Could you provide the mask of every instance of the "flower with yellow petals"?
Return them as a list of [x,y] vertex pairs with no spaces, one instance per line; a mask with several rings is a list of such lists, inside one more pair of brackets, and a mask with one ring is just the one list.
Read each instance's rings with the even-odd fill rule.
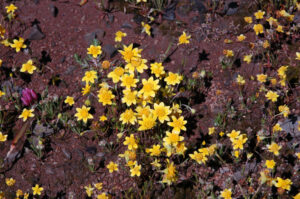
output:
[[161,146],[159,145],[153,145],[152,148],[147,148],[146,151],[148,153],[150,153],[150,156],[160,156],[160,155],[162,151]]
[[238,85],[244,85],[245,83],[245,79],[240,75],[239,74],[237,78],[236,79],[236,83],[237,81]]
[[112,99],[116,98],[114,97],[116,96],[112,94],[112,91],[111,91],[107,88],[104,87],[102,88],[98,91],[98,100],[101,104],[102,103],[103,106],[107,105],[111,105],[112,103]]
[[33,65],[33,61],[31,59],[26,62],[27,63],[22,64],[22,67],[20,71],[23,72],[28,72],[29,74],[33,74],[34,70],[38,69],[36,68],[37,67]]
[[85,84],[87,85],[81,89],[83,90],[81,92],[83,96],[88,94],[89,93],[90,93],[91,86],[89,84]]
[[262,25],[260,24],[255,24],[253,27],[254,32],[255,30],[256,35],[261,34],[265,33],[264,32],[264,29]]
[[274,160],[266,160],[265,164],[268,169],[273,169],[276,164]]
[[169,72],[167,77],[164,79],[168,86],[169,85],[175,85],[180,83],[180,82],[183,78],[182,76],[176,73]]
[[190,158],[194,160],[199,164],[200,164],[204,163],[203,164],[208,160],[205,154],[202,153],[197,151],[193,151],[195,152],[193,154],[189,154]]
[[168,131],[166,132],[166,136],[163,140],[166,144],[174,146],[176,146],[178,143],[179,142],[184,140],[184,137],[179,135],[178,133],[172,132],[172,133]]
[[251,24],[253,22],[252,17],[244,17],[244,21],[249,24]]
[[164,123],[164,121],[169,121],[170,119],[168,115],[171,114],[171,111],[169,106],[164,106],[166,105],[162,102],[159,104],[155,103],[154,105],[153,116],[158,119],[161,123]]
[[101,115],[99,118],[100,121],[103,122],[107,120],[107,117],[105,115]]
[[75,114],[75,118],[76,116],[78,121],[83,120],[84,124],[85,122],[86,124],[88,119],[93,119],[93,116],[89,113],[90,107],[85,107],[87,106],[83,105],[82,108],[76,108],[77,113]]
[[233,147],[234,150],[238,149],[242,149],[244,148],[243,145],[247,140],[248,138],[244,136],[244,133],[243,135],[239,135],[237,138],[232,141]]
[[279,112],[283,114],[284,117],[288,117],[289,113],[290,115],[290,110],[288,106],[286,105],[280,105],[278,108]]
[[188,35],[184,32],[183,32],[178,39],[179,42],[178,45],[183,44],[189,44],[190,43],[189,39],[191,38],[191,35]]
[[126,87],[124,88],[130,89],[132,87],[136,87],[136,84],[138,81],[139,80],[134,78],[134,74],[124,74],[121,78],[121,86]]
[[125,71],[122,67],[116,67],[113,71],[108,74],[108,77],[111,78],[112,78],[113,82],[114,83],[118,83],[123,75]]
[[278,25],[276,29],[277,32],[284,33],[283,26],[279,25]]
[[106,193],[101,193],[103,194],[98,194],[97,197],[97,199],[109,199],[109,195],[108,197]]
[[109,170],[109,173],[113,173],[114,171],[118,171],[118,164],[117,164],[112,161],[110,161],[110,163],[106,166]]
[[140,126],[138,129],[139,131],[143,131],[148,130],[154,127],[156,123],[155,120],[156,120],[154,116],[151,114],[147,115],[149,116],[143,115],[141,120],[139,121],[138,122]]
[[165,74],[164,67],[163,65],[162,67],[162,63],[154,62],[156,63],[150,64],[151,68],[149,69],[151,69],[151,73],[155,75],[156,78],[160,78],[161,76]]
[[277,123],[273,128],[273,132],[283,131],[282,130],[282,129],[279,123]]
[[238,36],[237,39],[239,42],[244,41],[246,38],[246,36],[242,34]]
[[227,134],[227,135],[230,139],[233,143],[233,139],[234,140],[240,136],[240,131],[232,130],[231,133]]
[[28,45],[24,44],[24,39],[20,37],[19,36],[19,40],[15,39],[14,39],[12,44],[10,44],[11,47],[16,49],[16,52],[19,52],[22,48],[26,48],[27,46]]
[[278,145],[274,142],[272,142],[271,145],[267,145],[267,147],[269,151],[270,152],[274,153],[274,155],[278,156],[279,155],[279,151],[282,147]]
[[225,199],[231,199],[232,197],[231,196],[232,194],[231,189],[226,189],[221,192],[221,197]]
[[91,186],[91,184],[89,184],[89,185],[84,187],[85,190],[88,197],[91,197],[93,193],[94,188]]
[[130,169],[131,175],[131,177],[138,176],[140,176],[141,172],[140,173],[141,167],[142,166],[137,164],[132,168]]
[[126,103],[127,106],[131,106],[132,104],[136,104],[137,100],[136,102],[137,91],[131,91],[130,89],[127,89],[123,90],[123,93],[124,95],[122,99],[122,103]]
[[144,95],[145,98],[151,97],[155,97],[155,92],[160,88],[159,84],[158,86],[159,80],[154,80],[152,76],[148,79],[149,80],[143,79],[142,82],[143,86],[141,90],[140,89],[139,93]]
[[123,37],[126,37],[127,35],[127,34],[121,31],[117,31],[115,34],[115,42],[121,42]]
[[75,102],[74,103],[74,98],[69,96],[67,96],[64,102],[65,103],[69,105],[70,106],[72,106]]
[[277,181],[275,185],[277,188],[281,188],[285,190],[289,190],[288,191],[290,190],[290,186],[293,184],[291,180],[289,179],[283,179],[279,177],[277,177]]
[[98,58],[96,57],[102,53],[102,49],[101,46],[90,45],[90,47],[86,49],[89,51],[86,53],[92,55],[93,58]]
[[97,72],[93,70],[89,71],[86,71],[84,77],[83,76],[82,81],[85,81],[86,84],[89,84],[89,82],[93,84],[97,78]]
[[[5,32],[6,32],[5,28],[1,26],[1,23],[0,26],[0,37],[3,38],[4,38]],[[1,67],[1,63],[0,65]]]
[[280,96],[275,92],[271,91],[268,91],[266,95],[264,95],[268,98],[267,99],[273,102],[276,102],[278,97]]
[[128,149],[131,150],[137,149],[138,147],[137,143],[133,134],[132,134],[128,137],[129,136],[125,137],[125,140],[123,144],[128,146]]
[[28,118],[33,117],[34,117],[33,111],[35,111],[33,109],[29,109],[29,110],[25,108],[24,108],[21,114],[18,118],[23,118],[24,123]]
[[254,13],[254,14],[257,20],[258,19],[263,19],[263,17],[265,13],[264,11],[258,10],[258,11]]
[[4,135],[0,130],[0,142],[5,142],[7,139],[7,135]]
[[16,180],[12,178],[6,178],[5,181],[8,187],[9,186],[13,186],[15,184]]
[[227,57],[233,57],[234,56],[234,52],[231,50],[225,50],[227,49],[223,50],[223,54]]
[[179,134],[181,130],[186,131],[186,127],[184,126],[187,122],[186,119],[185,121],[183,116],[181,116],[178,118],[177,118],[174,116],[172,116],[172,120],[173,120],[172,122],[168,122],[168,125],[172,127],[173,127],[172,133],[173,132]]
[[97,190],[101,190],[103,186],[103,183],[99,182],[100,183],[95,183],[94,186]]
[[146,65],[147,61],[146,59],[142,59],[141,57],[133,57],[130,61],[130,62],[125,65],[125,69],[127,69],[130,73],[134,73],[135,69],[136,70],[140,73],[142,73],[149,67]]
[[37,184],[36,183],[35,187],[32,187],[33,193],[33,195],[41,195],[41,193],[44,189],[45,188],[41,187]]
[[11,5],[4,7],[6,8],[6,12],[9,13],[14,13],[16,9],[17,11],[18,8],[13,4],[9,4]]
[[244,61],[249,64],[251,61],[252,57],[251,53],[250,55],[245,55],[243,59],[243,61]]
[[265,83],[267,78],[267,75],[263,74],[258,74],[257,76],[257,80],[261,83]]
[[128,63],[130,62],[133,57],[141,57],[141,54],[140,54],[142,50],[140,50],[137,48],[133,48],[133,44],[131,44],[128,46],[123,45],[123,49],[125,50],[119,50],[119,51],[122,55],[124,60]]
[[164,173],[162,182],[167,184],[170,185],[173,183],[171,182],[176,182],[177,179],[176,174],[176,169],[173,162],[170,163],[168,159],[167,162],[168,163],[166,169],[163,170],[163,174]]
[[300,60],[300,52],[296,52],[296,60]]
[[151,110],[149,106],[137,106],[135,111],[137,112],[137,116],[140,118],[142,118],[143,115],[147,117],[148,116],[151,114]]
[[6,93],[0,90],[0,97],[4,96],[5,94]]
[[150,25],[143,22],[141,22],[143,28],[142,32],[144,32],[148,35],[151,36],[151,26]]
[[132,109],[128,109],[120,115],[120,121],[122,121],[122,124],[129,124],[129,123],[133,125],[134,125],[136,121],[136,117],[134,111],[133,113]]

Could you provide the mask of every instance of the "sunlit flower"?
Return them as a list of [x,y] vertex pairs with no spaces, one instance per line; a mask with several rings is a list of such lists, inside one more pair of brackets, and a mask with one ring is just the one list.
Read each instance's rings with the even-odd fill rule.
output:
[[227,57],[233,57],[234,56],[234,52],[231,50],[225,50],[227,49],[223,50],[223,54]]
[[296,60],[300,60],[300,52],[296,52]]
[[111,91],[107,88],[103,88],[105,87],[101,88],[98,92],[98,101],[103,104],[103,106],[107,105],[111,105],[112,103],[112,99],[116,98],[115,97],[115,95],[113,95],[112,91]]
[[154,80],[152,76],[148,79],[149,80],[143,79],[142,82],[143,86],[141,90],[140,89],[139,93],[144,95],[145,98],[150,97],[155,97],[155,92],[160,88],[159,84],[158,86],[159,80]]
[[283,26],[279,25],[278,25],[276,29],[277,32],[284,33],[283,28]]
[[16,180],[12,178],[6,178],[5,181],[7,186],[13,186],[15,184]]
[[89,113],[90,107],[85,107],[87,106],[83,105],[82,108],[76,108],[77,113],[75,114],[75,118],[76,116],[78,121],[83,120],[84,124],[85,122],[86,124],[88,119],[93,119],[93,116]]
[[243,145],[247,140],[247,136],[246,138],[244,135],[240,135],[235,139],[233,139],[232,144],[233,144],[233,148],[234,150],[238,149],[242,149],[244,148]]
[[280,96],[275,92],[271,91],[268,91],[266,95],[264,95],[268,98],[267,99],[273,102],[276,102],[278,97]]
[[81,92],[83,96],[88,94],[89,93],[90,93],[91,86],[89,84],[85,84],[87,85],[81,89],[83,90]]
[[121,31],[117,31],[115,34],[115,42],[121,42],[123,37],[126,37],[127,35],[127,34]]
[[108,74],[108,77],[111,78],[112,78],[113,82],[114,83],[118,83],[123,75],[125,71],[122,67],[116,67],[113,71]]
[[136,104],[137,100],[136,102],[137,91],[131,91],[130,89],[127,89],[123,90],[123,93],[124,95],[122,99],[122,103],[126,103],[127,106],[131,106],[132,104]]
[[245,83],[245,79],[240,75],[238,75],[237,79],[236,77],[236,82],[240,85],[244,85]]
[[128,137],[129,136],[125,137],[125,141],[122,143],[125,145],[127,145],[129,150],[133,150],[138,148],[138,147],[137,143],[133,134],[132,134]]
[[273,132],[282,131],[282,129],[279,123],[277,123],[273,128]]
[[246,38],[246,36],[242,34],[238,36],[237,38],[238,42],[239,40],[240,42],[245,40]]
[[141,54],[140,54],[142,50],[140,50],[137,48],[133,48],[133,44],[131,44],[128,46],[123,45],[123,49],[125,50],[119,50],[119,51],[122,55],[124,60],[128,63],[130,62],[133,57],[141,57]]
[[33,109],[29,109],[29,110],[25,108],[24,108],[21,114],[18,118],[23,118],[24,123],[29,117],[34,117],[33,111],[35,111]]
[[142,166],[137,164],[132,168],[130,169],[131,175],[131,177],[138,176],[140,176],[141,172],[140,173],[141,167]]
[[84,187],[85,190],[88,197],[91,197],[93,193],[94,188],[91,186],[91,184],[89,184],[89,185]]
[[251,53],[250,55],[245,55],[243,59],[243,61],[247,62],[249,64],[251,61],[252,57]]
[[45,188],[41,187],[37,184],[36,183],[35,187],[32,187],[33,193],[33,195],[41,195],[41,193],[44,189]]
[[182,76],[176,73],[169,72],[167,77],[164,79],[168,86],[169,85],[175,85],[180,83],[180,82],[183,78]]
[[230,139],[233,143],[233,139],[234,140],[240,136],[240,131],[232,130],[231,133],[227,134],[227,135]]
[[290,190],[290,186],[293,184],[291,180],[289,179],[283,179],[279,177],[277,177],[277,181],[275,185],[277,188],[281,188],[285,190],[289,190],[288,191]]
[[258,10],[258,11],[254,13],[254,14],[257,20],[258,19],[263,19],[263,17],[265,13],[264,11]]
[[267,75],[263,74],[258,74],[257,76],[257,80],[262,83],[265,83],[267,78]]
[[87,83],[85,84],[93,83],[91,84],[95,83],[95,81],[97,78],[97,72],[93,70],[89,71],[86,71],[84,77],[83,76],[82,81],[84,81]]
[[106,193],[102,193],[97,195],[97,199],[109,199],[109,195],[108,197]]
[[162,63],[158,63],[156,62],[152,64],[150,64],[151,68],[149,69],[151,69],[151,73],[155,75],[156,78],[160,78],[161,76],[165,74],[164,67],[163,65],[162,67]]
[[26,48],[27,46],[28,45],[24,44],[24,39],[20,37],[19,36],[19,40],[15,39],[14,39],[12,44],[10,44],[11,47],[16,49],[16,52],[19,52],[22,48]]
[[128,109],[120,115],[120,121],[122,121],[122,124],[129,124],[129,123],[133,125],[134,125],[136,121],[136,117],[134,111],[133,113],[132,109]]
[[154,105],[153,116],[158,119],[161,123],[164,123],[164,121],[169,121],[170,119],[168,115],[171,113],[170,107],[168,106],[164,106],[166,105],[162,102],[159,104],[155,103]]
[[0,130],[0,142],[5,142],[7,139],[7,135],[4,135]]
[[130,62],[125,65],[125,69],[126,69],[131,73],[133,74],[135,70],[139,72],[140,73],[142,73],[149,67],[146,65],[147,61],[146,59],[142,59],[141,57],[133,57],[130,61]]
[[209,129],[209,130],[208,134],[211,135],[215,133],[215,127],[211,127],[207,129]]
[[175,132],[170,133],[168,130],[166,133],[166,137],[163,139],[165,143],[166,142],[169,146],[170,145],[176,146],[178,143],[179,142],[185,139],[184,138],[184,137],[179,135],[179,133],[175,133]]
[[244,17],[244,21],[247,23],[251,24],[253,22],[252,17]]
[[0,90],[0,97],[4,96],[5,94],[6,93]]
[[142,116],[142,120],[141,120],[137,122],[141,125],[140,126],[138,129],[139,131],[143,131],[148,130],[154,127],[156,123],[155,120],[156,120],[154,116],[151,113],[149,116],[145,116],[145,115]]
[[151,114],[151,110],[149,106],[137,106],[135,110],[137,112],[137,116],[140,118],[142,118],[143,114],[145,116],[149,116]]
[[64,102],[70,106],[72,106],[75,102],[74,103],[74,98],[69,96],[67,96]]
[[271,145],[267,145],[267,147],[269,151],[270,152],[274,153],[274,155],[278,156],[279,155],[279,151],[282,147],[278,145],[274,142],[272,142]]
[[171,182],[176,182],[177,179],[176,174],[176,169],[173,162],[170,163],[168,159],[167,161],[168,163],[166,169],[163,170],[163,174],[164,173],[162,182],[164,183],[168,183],[166,184],[170,185],[173,183]]
[[150,156],[160,156],[160,155],[162,151],[161,146],[159,145],[153,145],[152,148],[147,148],[146,151],[148,153],[150,153]]
[[273,18],[274,17],[270,17],[266,20],[269,22],[270,26],[276,25],[277,23],[277,19]]
[[226,189],[221,192],[221,197],[225,199],[231,199],[232,197],[231,196],[232,194],[231,189]]
[[265,49],[270,47],[270,44],[268,40],[265,40],[263,43],[263,48],[265,48]]
[[266,160],[265,164],[268,169],[273,169],[276,164],[274,160]]
[[6,12],[9,13],[14,13],[14,11],[18,9],[14,4],[9,4],[11,5],[4,7],[6,8]]
[[150,29],[151,31],[151,26],[150,25],[143,22],[141,22],[143,28],[142,32],[144,32],[148,35],[151,36],[151,32]]
[[118,171],[118,164],[117,164],[112,161],[110,161],[110,162],[107,166],[108,170],[109,168],[109,173],[113,173],[114,171]]
[[99,182],[100,183],[95,183],[94,186],[97,190],[101,190],[103,186],[103,183]]
[[189,44],[190,43],[189,39],[191,38],[191,35],[187,35],[185,34],[187,33],[183,32],[178,39],[178,43],[179,41],[178,45],[183,44]]
[[168,125],[172,127],[173,127],[172,133],[173,132],[179,134],[181,130],[186,131],[186,129],[185,124],[187,123],[186,119],[185,121],[183,116],[181,116],[178,118],[177,118],[174,116],[172,116],[172,120],[173,120],[172,122],[168,122]]
[[284,117],[288,117],[289,113],[290,115],[290,110],[288,106],[286,105],[280,105],[278,108],[279,112],[283,114]]
[[197,151],[193,151],[195,152],[193,154],[189,154],[190,158],[194,160],[199,164],[200,164],[204,163],[203,164],[208,160],[205,154],[202,153]]
[[256,35],[261,34],[265,33],[264,32],[264,29],[262,25],[260,24],[255,24],[253,27],[254,32],[255,30]]
[[89,51],[86,53],[92,55],[93,58],[98,58],[96,57],[102,53],[102,49],[101,46],[90,45],[90,47],[86,49]]
[[124,74],[121,78],[121,86],[126,87],[128,89],[130,89],[132,87],[136,87],[136,84],[138,81],[139,80],[134,78],[134,74]]

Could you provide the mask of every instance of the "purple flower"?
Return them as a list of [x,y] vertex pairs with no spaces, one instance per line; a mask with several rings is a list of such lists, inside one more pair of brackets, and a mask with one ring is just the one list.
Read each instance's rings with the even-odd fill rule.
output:
[[21,100],[25,106],[27,106],[31,104],[34,100],[38,100],[36,99],[38,98],[36,93],[31,89],[26,88],[22,90],[22,95]]

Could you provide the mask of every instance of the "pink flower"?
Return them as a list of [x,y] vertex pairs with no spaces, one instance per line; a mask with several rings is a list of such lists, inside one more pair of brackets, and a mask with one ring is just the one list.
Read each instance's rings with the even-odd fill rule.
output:
[[38,98],[36,93],[31,89],[26,88],[22,90],[22,95],[21,100],[25,106],[27,106],[31,104],[34,100],[38,100],[36,99]]

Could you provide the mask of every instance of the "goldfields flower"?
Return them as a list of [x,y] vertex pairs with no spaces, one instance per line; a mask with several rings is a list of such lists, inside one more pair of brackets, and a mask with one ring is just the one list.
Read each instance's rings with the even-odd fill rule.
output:
[[116,98],[114,97],[116,96],[112,94],[112,90],[111,92],[108,88],[103,88],[105,87],[101,88],[98,92],[98,101],[103,104],[103,106],[107,105],[111,105],[112,103],[112,99]]
[[37,184],[36,183],[35,187],[32,187],[33,193],[33,195],[41,195],[41,193],[44,189],[45,188],[41,187]]
[[120,120],[122,123],[123,124],[129,124],[129,123],[133,125],[134,125],[136,121],[136,117],[134,111],[133,113],[132,109],[128,109],[120,115]]
[[231,133],[230,133],[226,135],[230,138],[231,142],[234,142],[232,141],[240,136],[240,131],[232,130]]
[[268,91],[266,95],[264,95],[268,98],[267,99],[273,102],[276,102],[278,97],[280,96],[275,92],[271,91]]
[[97,72],[93,70],[89,71],[86,71],[84,77],[83,76],[82,81],[84,81],[87,83],[85,84],[93,83],[91,84],[95,83],[95,81],[97,78]]
[[142,32],[144,32],[148,35],[151,36],[151,26],[150,25],[143,22],[141,22],[143,28]]
[[162,151],[161,147],[158,143],[157,145],[153,145],[152,148],[147,148],[146,151],[148,153],[150,153],[150,156],[160,156],[160,155]]
[[243,59],[243,61],[245,61],[248,65],[251,61],[252,57],[251,53],[250,55],[245,55]]
[[244,148],[243,145],[247,140],[247,139],[248,138],[243,135],[239,135],[237,138],[232,141],[233,147],[234,150],[238,149],[242,149]]
[[249,24],[251,24],[253,22],[252,17],[244,17],[244,21]]
[[239,42],[244,41],[246,38],[246,36],[242,34],[238,36],[237,39]]
[[254,14],[257,20],[258,19],[263,19],[263,17],[265,13],[264,11],[258,10],[258,11],[254,13]]
[[238,75],[237,79],[236,77],[236,82],[240,85],[244,85],[245,83],[245,79],[240,75]]
[[121,42],[123,37],[126,37],[127,35],[127,34],[121,31],[117,31],[115,34],[115,42]]
[[226,189],[221,192],[221,197],[225,199],[231,199],[232,197],[231,196],[232,194],[231,189]]
[[115,84],[119,82],[125,71],[122,67],[116,67],[113,71],[108,74],[108,77],[112,79]]
[[174,116],[172,116],[172,122],[168,122],[168,125],[172,127],[173,127],[172,133],[173,132],[179,134],[181,130],[186,131],[186,127],[184,126],[187,122],[186,119],[185,121],[183,116],[181,116],[178,118],[177,118]]
[[300,52],[296,52],[296,60],[300,60]]
[[288,106],[286,105],[280,105],[278,108],[279,112],[283,114],[284,117],[288,117],[289,113],[290,115],[290,110]]
[[188,35],[184,32],[183,32],[178,39],[178,45],[183,44],[189,44],[190,43],[189,39],[191,38],[191,35]]
[[117,164],[112,161],[110,161],[110,162],[107,166],[108,170],[109,168],[109,173],[113,173],[114,171],[118,171],[118,164]]
[[5,181],[7,186],[13,186],[15,184],[16,180],[12,178],[6,178]]
[[4,7],[6,8],[6,12],[9,13],[14,13],[14,11],[18,9],[14,4],[9,4],[11,5]]
[[138,115],[139,119],[143,119],[142,118],[143,115],[147,117],[148,116],[152,113],[152,111],[149,106],[137,106],[135,110],[137,113],[137,117]]
[[5,142],[7,139],[7,135],[4,135],[0,130],[0,142]]
[[[3,38],[4,38],[5,32],[6,32],[5,28],[1,26],[1,23],[0,26],[0,37]],[[0,65],[1,67],[1,63]]]
[[102,53],[102,49],[101,46],[90,45],[90,47],[86,49],[89,51],[86,53],[92,55],[93,58],[98,58],[96,57]]
[[166,132],[166,136],[163,140],[166,144],[174,146],[176,146],[178,143],[179,142],[184,140],[184,137],[179,135],[178,133],[172,132],[172,133],[168,131]]
[[130,89],[132,87],[136,87],[136,84],[138,81],[139,80],[134,78],[134,74],[124,74],[121,78],[121,86],[127,88],[125,89]]
[[170,185],[173,183],[171,182],[176,182],[177,178],[176,176],[176,172],[177,172],[173,162],[170,163],[168,159],[167,161],[167,165],[166,169],[163,170],[163,174],[164,173],[162,182],[167,184]]
[[273,128],[273,132],[282,131],[282,129],[279,123],[277,123]]
[[69,96],[67,96],[64,102],[65,103],[69,105],[70,106],[72,106],[75,102],[74,103],[74,98]]
[[151,69],[151,73],[155,75],[156,78],[160,78],[161,76],[165,74],[164,67],[163,65],[162,67],[162,63],[154,62],[156,63],[150,64],[151,68],[149,69]]
[[77,113],[75,114],[75,118],[76,116],[78,121],[83,120],[84,124],[85,122],[86,124],[88,119],[93,119],[93,116],[89,113],[90,107],[85,107],[87,106],[83,105],[82,108],[76,108]]
[[208,160],[205,154],[202,153],[197,151],[193,151],[195,152],[193,154],[189,154],[190,158],[194,160],[199,164],[200,164],[204,163],[204,165],[207,160]]
[[36,68],[37,67],[33,65],[33,61],[31,59],[26,62],[27,63],[22,64],[22,67],[20,71],[23,72],[28,72],[29,74],[33,74],[34,70],[38,69]]
[[133,134],[132,134],[128,137],[129,136],[125,137],[125,141],[122,143],[125,145],[127,145],[129,150],[134,150],[138,148],[138,147],[137,143]]
[[262,25],[260,24],[255,24],[253,27],[254,32],[255,30],[256,35],[261,34],[265,33],[264,32],[264,29]]
[[274,160],[266,160],[265,164],[268,169],[273,169],[276,164]]
[[153,112],[152,112],[154,117],[158,119],[161,123],[164,123],[164,121],[169,121],[170,119],[168,115],[171,114],[171,111],[169,106],[164,106],[166,105],[162,102],[159,104],[155,103],[154,106]]
[[106,193],[102,193],[97,195],[97,199],[109,199],[109,195],[108,197]]
[[274,155],[278,156],[279,155],[279,151],[282,147],[278,145],[274,142],[272,142],[271,145],[267,145],[267,147],[269,151],[270,152],[274,153]]
[[227,57],[233,57],[234,56],[234,52],[232,50],[228,50],[224,49],[223,52],[223,54]]
[[140,126],[138,129],[139,131],[143,131],[151,129],[155,126],[156,122],[154,121],[156,120],[154,116],[151,114],[148,116],[143,115],[141,120],[138,121],[138,122]]
[[85,85],[87,86],[83,87],[81,92],[83,96],[88,94],[89,92],[90,94],[91,85],[87,84]]
[[14,39],[12,44],[10,44],[11,47],[16,49],[16,52],[19,52],[22,48],[26,48],[27,46],[28,45],[24,44],[24,39],[20,37],[19,36],[19,40],[15,39]]
[[168,86],[169,85],[175,85],[180,83],[180,82],[183,78],[182,76],[176,73],[169,72],[167,77],[164,79]]
[[127,89],[123,90],[124,97],[123,95],[122,99],[122,103],[126,103],[127,106],[131,106],[133,104],[135,105],[137,101],[136,99],[137,93],[137,91],[131,91],[130,89]]
[[132,168],[130,169],[131,175],[131,177],[138,176],[140,176],[141,172],[140,173],[141,167],[142,166],[137,164]]
[[119,51],[122,55],[124,60],[128,63],[130,62],[133,57],[141,57],[141,54],[140,54],[142,50],[141,50],[137,48],[133,48],[133,44],[131,44],[128,46],[123,45],[123,49],[125,50],[119,50]]
[[161,87],[158,84],[159,80],[154,80],[152,76],[148,79],[149,80],[143,79],[142,82],[143,86],[141,90],[140,89],[139,93],[143,94],[145,98],[150,97],[155,97],[155,92]]
[[18,118],[23,118],[24,123],[29,117],[34,117],[33,111],[35,111],[33,109],[29,109],[29,110],[25,108],[24,108],[21,114]]
[[275,185],[277,188],[281,188],[285,190],[289,190],[288,191],[290,190],[290,186],[293,184],[291,180],[289,179],[283,179],[279,177],[277,177],[277,181]]
[[267,78],[267,75],[263,74],[257,74],[259,75],[255,75],[257,76],[257,80],[261,83],[265,83]]
[[94,188],[91,186],[91,184],[89,184],[89,185],[84,187],[85,190],[88,197],[91,197],[93,193]]

